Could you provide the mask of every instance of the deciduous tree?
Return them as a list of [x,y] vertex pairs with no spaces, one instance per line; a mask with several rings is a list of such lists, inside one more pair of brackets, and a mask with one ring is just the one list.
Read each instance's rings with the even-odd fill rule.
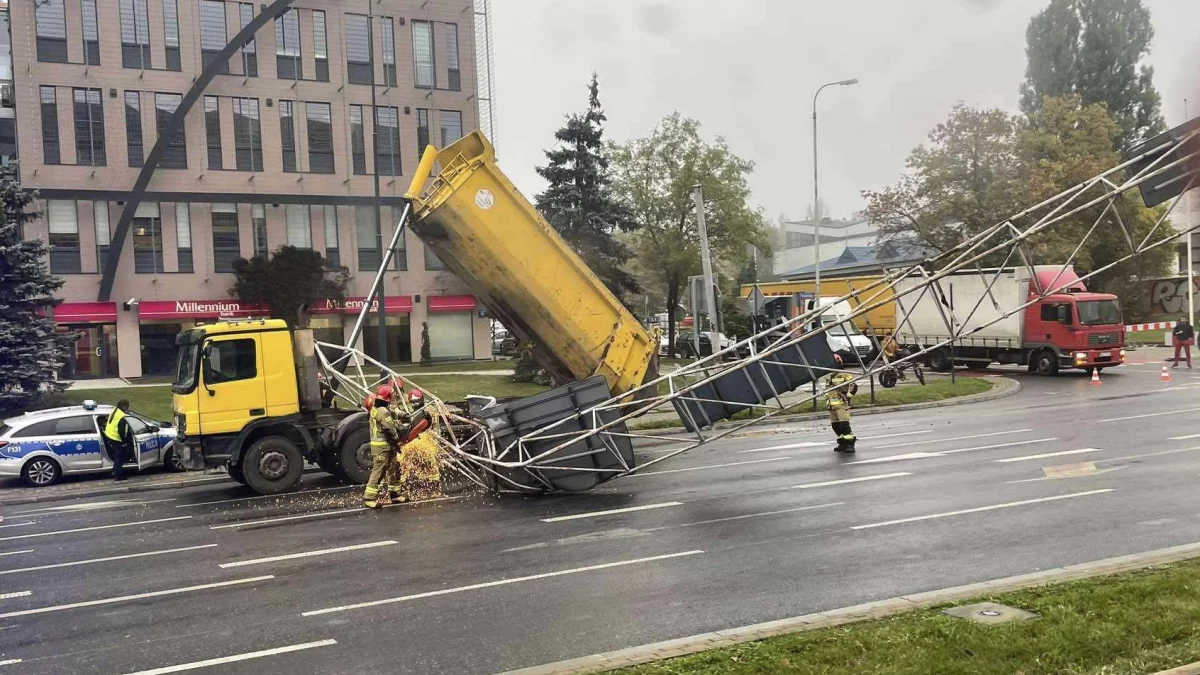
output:
[[301,306],[312,306],[315,302],[326,299],[343,300],[350,273],[345,267],[330,269],[325,259],[315,250],[283,245],[269,259],[259,256],[248,259],[240,258],[232,262],[236,281],[229,292],[230,296],[246,302],[267,305],[273,317],[282,319],[293,327],[296,323]]

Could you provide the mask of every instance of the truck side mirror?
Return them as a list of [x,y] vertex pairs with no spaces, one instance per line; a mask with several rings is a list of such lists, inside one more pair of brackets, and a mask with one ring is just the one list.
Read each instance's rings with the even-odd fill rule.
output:
[[1071,325],[1071,313],[1069,305],[1058,305],[1056,309],[1057,311],[1057,322],[1063,325]]

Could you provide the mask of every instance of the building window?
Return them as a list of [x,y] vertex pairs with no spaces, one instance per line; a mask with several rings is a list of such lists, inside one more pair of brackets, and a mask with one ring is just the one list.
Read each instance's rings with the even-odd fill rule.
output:
[[299,13],[297,9],[291,9],[275,20],[275,32],[277,63],[277,75],[279,79],[303,79],[299,22],[298,17]]
[[100,65],[98,22],[96,0],[81,0],[82,20],[82,30],[84,53],[84,61],[86,65]]
[[337,222],[336,207],[332,205],[324,205],[323,209],[325,240],[325,256],[327,265],[330,269],[341,267],[340,257],[339,242]]
[[446,33],[448,68],[448,89],[456,91],[461,91],[461,74],[459,60],[458,28],[457,24],[449,24],[446,25]]
[[428,314],[427,320],[430,337],[431,355],[434,360],[466,360],[474,358],[474,345],[472,312],[437,312]]
[[219,99],[215,96],[205,96],[204,103],[208,169],[213,170],[219,170],[223,168],[223,164],[221,140],[221,130],[219,106]]
[[289,204],[285,206],[286,240],[288,245],[297,248],[312,249],[312,239],[309,206],[302,204]]
[[235,155],[237,171],[263,171],[263,155],[261,129],[259,110],[259,101],[255,98],[233,98]]
[[295,131],[295,101],[279,100],[279,107],[283,172],[298,172],[297,161]]
[[463,136],[462,111],[454,111],[440,110],[439,114],[441,129],[441,139],[442,147],[446,147]]
[[143,135],[140,102],[140,92],[127,90],[124,94],[128,163],[130,167],[143,167]]
[[213,242],[213,257],[214,273],[231,273],[233,269],[233,261],[240,257],[240,246],[239,223],[236,204],[211,204],[211,226]]
[[[202,68],[207,67],[220,53],[228,42],[225,8],[224,2],[220,0],[199,0],[199,23],[202,60]],[[228,62],[220,65],[219,74],[229,74]]]
[[37,60],[43,62],[55,62],[64,63],[68,62],[66,25],[64,0],[42,0],[34,3],[35,9],[36,37]]
[[[258,70],[256,46],[256,40],[251,38],[241,50],[243,59],[243,75],[250,77],[258,77]],[[240,27],[244,28],[253,20],[254,12],[252,3],[239,3]]]
[[41,117],[43,150],[43,159],[45,164],[61,164],[61,153],[59,135],[58,116],[55,87],[49,86],[40,86]]
[[147,0],[120,0],[119,4],[122,44],[122,62],[124,68],[150,69],[152,65],[149,36]]
[[255,256],[265,259],[269,258],[269,247],[265,209],[265,205],[261,204],[253,204],[252,209],[253,243]]
[[73,89],[74,105],[74,123],[77,159],[76,163],[80,165],[106,166],[103,111],[100,89]]
[[309,102],[305,104],[306,109],[309,156],[309,171],[313,173],[334,173],[335,166],[332,142],[331,119],[331,109],[330,104]]
[[445,264],[440,260],[429,246],[424,246],[424,262],[426,270],[431,271],[445,270],[446,268]]
[[358,252],[358,266],[360,271],[374,271],[379,268],[381,261],[381,231],[378,222],[375,217],[375,206],[355,206],[356,237]]
[[[160,160],[159,168],[166,168],[187,169],[186,139],[185,122],[181,120],[178,131],[173,137],[168,139]],[[161,136],[165,131],[168,121],[181,103],[182,95],[176,94],[155,93],[157,133]]]
[[164,272],[163,263],[161,218],[158,202],[142,202],[136,209],[132,224],[134,256],[134,272],[141,274],[155,274]]
[[326,13],[322,10],[312,10],[315,60],[316,80],[325,82],[329,82],[329,71],[326,24]]
[[372,48],[371,30],[368,17],[355,14],[346,14],[346,39],[345,44],[346,48],[347,68],[348,81],[353,84],[373,84],[373,73]]
[[398,109],[394,107],[377,107],[376,111],[375,122],[377,130],[376,135],[375,161],[378,174],[397,176],[401,175],[401,166],[400,143],[398,120]]
[[430,144],[430,134],[429,109],[416,109],[417,119],[417,130],[418,152],[419,156],[424,153],[425,148]]
[[363,118],[363,105],[350,105],[351,145],[353,173],[357,175],[366,175],[365,132]]
[[382,49],[382,58],[384,66],[385,83],[389,87],[397,87],[397,74],[395,40],[394,22],[392,17],[381,17]]
[[415,79],[415,86],[419,88],[436,88],[436,81],[434,54],[434,47],[433,28],[431,22],[412,20]]
[[111,239],[108,201],[93,201],[93,219],[96,245],[97,249],[97,269],[103,270],[110,246]]
[[50,250],[49,254],[50,270],[52,274],[76,274],[81,272],[80,247],[76,202],[72,200],[48,200],[46,212]]
[[190,214],[190,204],[181,202],[176,204],[176,229],[178,272],[183,273],[193,273],[193,253],[191,237]]
[[167,70],[181,72],[181,59],[177,0],[162,0],[162,6],[164,26],[164,40]]

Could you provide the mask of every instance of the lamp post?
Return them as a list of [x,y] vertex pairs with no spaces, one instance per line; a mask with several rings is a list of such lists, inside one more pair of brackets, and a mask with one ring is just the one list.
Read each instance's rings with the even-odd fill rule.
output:
[[830,86],[847,86],[857,84],[858,78],[852,78],[844,80],[827,83],[818,88],[813,97],[813,166],[814,182],[813,189],[814,195],[813,210],[814,232],[815,272],[815,291],[814,306],[820,306],[820,265],[821,261],[820,250],[820,226],[817,147],[817,99],[822,90]]

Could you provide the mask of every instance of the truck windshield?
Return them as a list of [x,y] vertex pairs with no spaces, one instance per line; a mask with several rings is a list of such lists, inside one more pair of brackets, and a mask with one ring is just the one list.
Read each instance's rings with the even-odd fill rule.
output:
[[[828,332],[835,335],[841,335],[845,334],[852,335],[857,335],[861,333],[856,325],[850,320],[844,320],[841,325],[835,325],[829,328]],[[822,322],[824,326],[829,326],[832,324],[837,324],[839,320],[836,316],[826,314],[822,316]]]
[[1079,318],[1080,325],[1099,325],[1118,324],[1123,322],[1117,300],[1098,300],[1096,301],[1081,301],[1076,304]]
[[190,393],[196,387],[198,372],[198,359],[200,351],[200,342],[191,342],[178,345],[177,356],[176,378],[172,388],[175,393],[184,394]]

